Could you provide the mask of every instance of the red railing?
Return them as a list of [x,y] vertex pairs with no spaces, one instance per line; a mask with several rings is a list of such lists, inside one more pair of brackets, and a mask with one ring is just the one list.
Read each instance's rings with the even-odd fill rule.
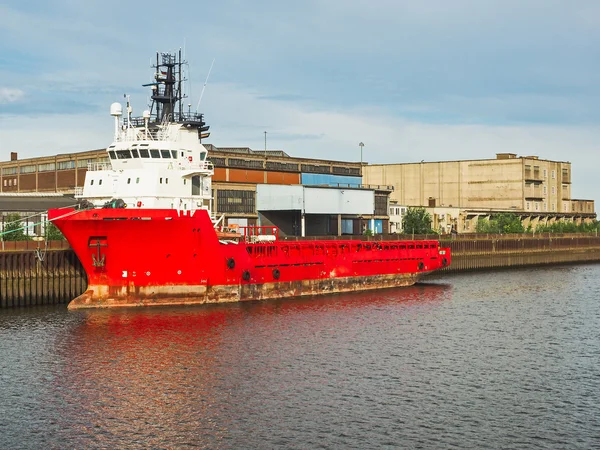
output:
[[244,238],[248,242],[264,242],[275,241],[279,240],[279,228],[274,226],[240,226],[239,229],[240,233]]

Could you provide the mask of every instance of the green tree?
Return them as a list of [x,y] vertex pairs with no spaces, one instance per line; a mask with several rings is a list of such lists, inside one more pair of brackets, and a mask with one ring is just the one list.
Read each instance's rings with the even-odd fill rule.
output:
[[433,234],[434,232],[431,227],[431,222],[432,222],[430,214],[422,207],[409,207],[402,219],[402,225],[404,233],[409,234],[413,233],[416,234]]
[[48,221],[46,222],[45,235],[45,239],[48,240],[65,240],[65,238],[61,232],[52,222]]
[[493,219],[497,221],[498,227],[500,233],[524,233],[525,230],[522,224],[520,217],[513,213],[498,213],[493,216]]
[[564,220],[560,220],[551,224],[541,225],[536,226],[536,232],[565,233],[590,232],[595,232],[600,231],[600,223],[596,220],[589,223],[584,223],[577,225],[572,221]]
[[25,234],[25,230],[23,228],[23,223],[21,217],[18,213],[12,213],[7,215],[4,219],[4,229],[2,234],[2,238],[6,241],[19,241],[28,240],[31,238]]
[[513,213],[498,213],[490,216],[490,219],[484,218],[478,220],[476,226],[476,232],[481,233],[492,233],[496,234],[505,233],[524,233],[525,230],[519,217]]

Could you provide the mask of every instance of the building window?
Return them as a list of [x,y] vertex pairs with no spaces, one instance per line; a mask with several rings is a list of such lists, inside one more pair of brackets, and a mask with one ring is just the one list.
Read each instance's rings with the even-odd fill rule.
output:
[[66,170],[75,168],[75,161],[73,160],[69,161],[62,161],[57,163],[57,170]]
[[2,175],[12,175],[17,173],[17,167],[7,167],[2,169]]
[[34,165],[29,165],[25,166],[21,166],[19,171],[20,171],[21,174],[30,173],[32,173],[36,171],[36,166]]
[[556,207],[555,209],[555,203],[552,203],[551,206],[552,211],[555,211]]
[[547,211],[547,204],[545,201],[543,205],[544,211]]
[[543,186],[543,194],[546,195],[547,191],[547,187],[545,186]]
[[539,205],[536,201],[534,204],[535,204],[535,210],[538,211],[539,209]]
[[527,202],[526,205],[526,209],[529,210],[530,210],[530,202]]
[[224,190],[219,189],[217,192],[217,211],[221,213],[234,213],[251,214],[255,213],[255,197],[256,193],[254,191],[244,190]]
[[555,192],[555,186],[552,186],[552,193],[554,196]]
[[556,177],[556,171],[554,170],[552,170],[551,175],[552,179],[555,179]]
[[13,182],[14,186],[17,186],[17,178],[14,178]]
[[55,163],[49,163],[47,164],[39,164],[38,167],[38,172],[48,171],[52,171],[56,170],[56,166]]
[[87,168],[89,164],[95,162],[91,159],[81,159],[77,161],[77,168]]
[[9,179],[8,182],[8,186],[11,187],[12,187],[12,179]]
[[547,169],[544,169],[543,172],[543,176],[545,180],[547,177]]

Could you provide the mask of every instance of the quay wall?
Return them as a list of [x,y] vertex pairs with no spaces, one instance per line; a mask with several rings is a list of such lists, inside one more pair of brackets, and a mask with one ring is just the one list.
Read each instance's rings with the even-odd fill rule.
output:
[[443,247],[450,247],[452,254],[452,263],[449,267],[442,269],[443,273],[527,266],[539,266],[553,264],[593,262],[600,262],[600,236],[547,236],[510,238],[504,237],[473,239],[460,239],[440,242]]
[[36,250],[10,250],[0,251],[0,308],[5,308],[42,305],[65,304],[85,291],[87,284],[87,279],[84,269],[72,249],[48,249]]
[[[85,291],[87,287],[87,278],[81,264],[66,242],[49,242],[47,247],[40,248],[40,243],[30,242],[4,242],[4,248],[0,247],[0,308],[58,304],[65,304]],[[452,252],[452,264],[440,272],[441,277],[445,273],[515,267],[570,263],[600,262],[600,237],[592,235],[550,235],[527,237],[511,235],[513,236],[493,236],[465,237],[440,241],[442,247],[450,247]],[[383,240],[384,238],[373,237],[367,240]]]

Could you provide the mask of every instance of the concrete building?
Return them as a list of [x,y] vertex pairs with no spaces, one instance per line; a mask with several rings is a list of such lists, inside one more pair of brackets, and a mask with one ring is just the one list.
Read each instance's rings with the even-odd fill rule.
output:
[[363,169],[363,180],[365,184],[383,184],[393,186],[390,200],[404,206],[425,206],[433,216],[435,230],[446,231],[454,225],[458,231],[473,231],[479,217],[488,217],[495,212],[514,212],[519,214],[525,223],[547,223],[562,219],[573,220],[577,222],[592,220],[596,217],[593,200],[576,200],[571,198],[571,162],[543,160],[535,156],[518,157],[512,153],[501,153],[496,155],[496,159],[388,164],[367,165]]

